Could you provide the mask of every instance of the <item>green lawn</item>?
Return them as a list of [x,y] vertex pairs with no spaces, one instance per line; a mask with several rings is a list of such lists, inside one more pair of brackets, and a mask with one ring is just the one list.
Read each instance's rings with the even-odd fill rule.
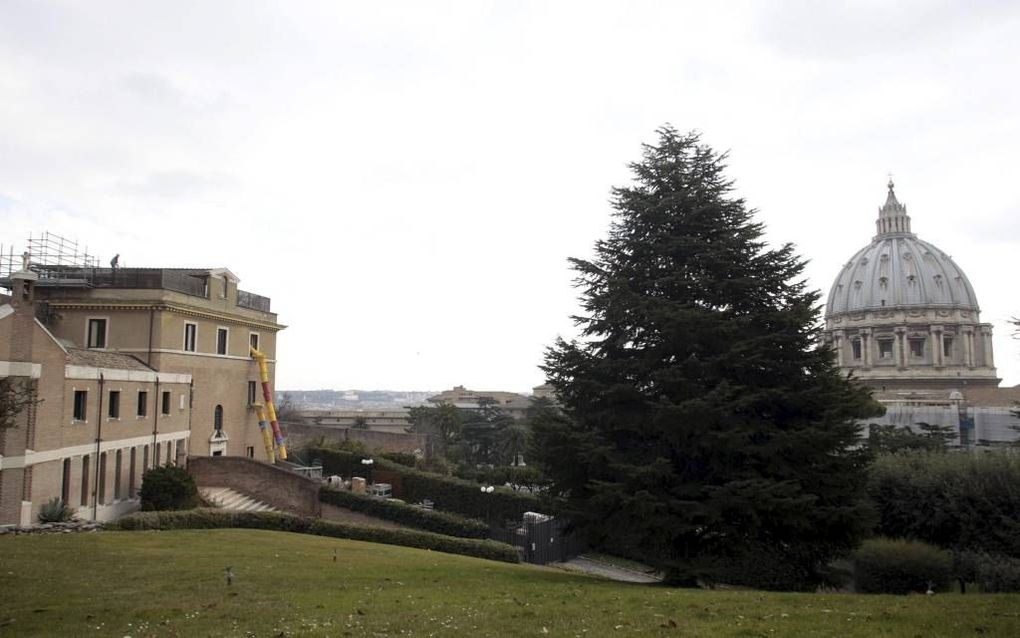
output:
[[[0,636],[299,636],[902,636],[926,638],[941,636],[1020,636],[1020,595],[881,596],[778,594],[743,591],[695,591],[615,583],[544,568],[499,563],[420,550],[276,532],[249,530],[191,530],[166,532],[111,532],[38,536],[0,537]],[[227,587],[223,571],[229,564],[237,575],[233,587]]]

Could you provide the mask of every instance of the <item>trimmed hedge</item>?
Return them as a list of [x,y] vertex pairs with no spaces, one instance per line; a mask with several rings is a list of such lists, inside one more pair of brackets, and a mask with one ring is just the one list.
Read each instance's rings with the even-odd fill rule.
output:
[[551,481],[539,470],[533,466],[496,466],[498,467],[476,468],[472,469],[468,468],[459,469],[454,473],[457,477],[476,482],[493,485],[502,485],[509,484],[513,486],[522,486],[532,489],[539,489],[547,487]]
[[402,493],[396,496],[410,502],[419,502],[426,499],[434,501],[436,509],[457,513],[467,517],[485,520],[520,520],[524,512],[535,511],[551,514],[557,513],[553,501],[530,494],[497,487],[493,493],[481,493],[478,484],[467,480],[425,472],[396,463],[383,458],[375,458],[369,455],[320,447],[308,449],[309,456],[321,459],[325,475],[356,476],[366,471],[361,464],[362,458],[374,458],[374,470],[390,471],[400,476]]
[[245,512],[203,508],[193,510],[141,512],[129,515],[107,525],[107,529],[115,529],[131,531],[140,530],[206,529],[229,528],[257,529],[298,533],[409,547],[512,563],[520,562],[517,549],[509,545],[490,540],[460,538],[416,530],[399,530],[357,526],[275,512]]
[[441,534],[466,538],[488,538],[489,526],[481,520],[466,518],[455,514],[433,510],[427,510],[404,503],[353,493],[349,491],[328,489],[324,487],[320,492],[320,501],[397,523]]
[[1020,558],[1020,489],[1020,455],[1010,449],[984,452],[949,452],[945,453],[905,452],[877,457],[869,473],[868,492],[880,517],[877,534],[888,537],[909,538],[960,551],[978,551]]
[[864,542],[854,555],[854,567],[856,590],[860,593],[883,593],[894,594],[925,593],[930,585],[937,590],[946,588],[953,574],[953,558],[950,553],[926,543],[896,539],[877,538]]

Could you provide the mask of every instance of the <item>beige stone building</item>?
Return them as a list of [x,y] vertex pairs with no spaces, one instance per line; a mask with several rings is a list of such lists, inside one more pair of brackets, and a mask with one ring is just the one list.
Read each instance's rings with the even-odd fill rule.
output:
[[130,355],[71,347],[58,340],[35,316],[32,279],[15,279],[11,297],[0,301],[0,379],[34,388],[38,402],[18,415],[11,427],[0,430],[0,525],[34,523],[41,505],[57,497],[78,513],[79,518],[106,520],[136,509],[142,471],[155,464],[176,463],[188,452],[191,375],[176,373],[159,373]]
[[257,367],[247,351],[252,344],[266,354],[273,388],[277,331],[283,328],[270,310],[270,299],[237,289],[238,278],[225,269],[89,268],[35,263],[0,280],[12,297],[0,299],[0,375],[35,385],[41,403],[19,416],[18,426],[0,433],[0,524],[32,522],[41,504],[55,495],[79,510],[80,517],[106,519],[136,507],[141,472],[155,461],[172,462],[187,455],[239,455],[265,460],[253,402],[262,400]]

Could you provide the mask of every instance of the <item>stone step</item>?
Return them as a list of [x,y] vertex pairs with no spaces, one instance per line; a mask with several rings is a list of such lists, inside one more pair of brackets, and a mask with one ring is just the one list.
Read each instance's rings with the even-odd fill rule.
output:
[[263,503],[252,497],[229,488],[223,487],[201,487],[199,491],[203,498],[215,507],[235,511],[262,512],[260,511],[276,512],[275,508]]

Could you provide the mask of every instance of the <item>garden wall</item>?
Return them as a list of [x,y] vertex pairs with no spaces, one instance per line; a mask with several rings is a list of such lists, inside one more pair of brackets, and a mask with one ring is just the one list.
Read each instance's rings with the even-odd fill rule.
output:
[[188,457],[187,470],[195,479],[199,487],[227,487],[263,502],[275,508],[305,516],[319,516],[321,512],[319,496],[320,485],[319,481],[304,477],[282,468],[249,458],[232,456],[204,457]]

